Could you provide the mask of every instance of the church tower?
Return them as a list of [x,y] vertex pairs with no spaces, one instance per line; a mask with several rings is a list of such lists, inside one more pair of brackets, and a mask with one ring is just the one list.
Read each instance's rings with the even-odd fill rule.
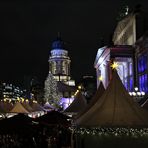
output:
[[53,75],[56,81],[61,81],[65,83],[67,83],[70,79],[70,63],[71,61],[68,55],[68,51],[65,48],[65,44],[63,40],[62,42],[62,39],[58,36],[56,40],[54,42],[53,40],[52,46],[51,53],[49,57],[49,70]]

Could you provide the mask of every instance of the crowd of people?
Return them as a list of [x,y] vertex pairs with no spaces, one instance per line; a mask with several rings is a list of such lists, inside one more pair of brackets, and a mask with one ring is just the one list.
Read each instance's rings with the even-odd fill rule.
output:
[[[46,148],[69,148],[71,144],[71,131],[67,125],[54,124],[50,124],[42,122],[35,122],[37,123],[32,122],[31,124],[29,123],[22,122],[20,126],[17,122],[16,120],[16,125],[14,121],[12,127],[10,127],[10,123],[8,126],[6,121],[3,125],[0,120],[0,148],[41,148],[39,147]],[[18,120],[18,116],[17,119]]]

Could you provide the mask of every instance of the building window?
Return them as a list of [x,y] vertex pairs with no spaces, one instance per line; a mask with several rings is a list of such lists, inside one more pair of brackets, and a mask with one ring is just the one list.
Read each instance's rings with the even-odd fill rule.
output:
[[132,91],[133,89],[133,77],[129,77],[129,91]]
[[138,71],[139,73],[143,72],[147,70],[147,55],[143,55],[139,57],[138,60]]
[[147,57],[147,53],[145,53],[141,55],[138,59],[138,75],[139,87],[140,91],[148,92],[148,67],[147,62],[148,58]]

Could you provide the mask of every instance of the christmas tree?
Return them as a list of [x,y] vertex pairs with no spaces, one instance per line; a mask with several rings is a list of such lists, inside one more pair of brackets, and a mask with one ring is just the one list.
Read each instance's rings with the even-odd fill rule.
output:
[[45,102],[49,102],[49,104],[55,107],[60,107],[60,92],[58,90],[57,83],[54,78],[52,74],[51,73],[50,71],[45,81],[44,94],[44,98]]

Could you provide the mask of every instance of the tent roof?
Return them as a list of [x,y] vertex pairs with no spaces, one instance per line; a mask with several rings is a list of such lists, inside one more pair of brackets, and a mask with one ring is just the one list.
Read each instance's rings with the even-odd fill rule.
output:
[[50,102],[46,102],[43,107],[45,110],[50,110],[55,108],[53,106],[48,103]]
[[62,83],[64,82],[58,81],[57,86],[58,84],[58,90],[61,92],[72,92],[76,91],[76,87],[74,86],[69,86],[69,85]]
[[32,109],[35,111],[44,111],[44,108],[40,105],[38,103],[34,103],[34,101],[31,105]]
[[148,110],[148,99],[140,106]]
[[86,100],[83,96],[81,92],[79,91],[74,98],[74,101],[69,105],[71,106],[68,106],[65,110],[65,112],[78,113],[78,112],[83,110],[83,108],[85,108],[87,104],[86,101]]
[[78,113],[78,115],[74,118],[78,118],[88,111],[99,99],[102,95],[104,93],[105,89],[103,85],[102,80],[95,94],[90,101],[90,103],[84,108],[85,109]]
[[25,101],[21,103],[25,109],[29,111],[30,112],[34,112],[35,110],[28,104],[30,103]]
[[23,134],[28,133],[26,134],[30,134],[34,131],[35,131],[34,127],[32,125],[32,121],[33,119],[29,117],[24,115],[25,114],[18,114],[16,115],[12,116],[14,117],[7,118],[0,120],[0,133],[9,133],[13,132],[12,133],[20,131],[21,135],[23,132]]
[[104,93],[96,103],[82,116],[75,121],[77,125],[82,126],[89,126],[93,127],[102,126],[132,126],[130,127],[139,126],[148,126],[148,112],[143,109],[135,102],[134,101],[132,97],[130,97],[128,93],[124,87],[116,71],[114,71],[112,79],[108,87]]
[[66,119],[69,119],[69,117],[57,111],[53,111],[55,110],[48,112],[49,113],[42,115],[44,116],[39,116],[41,117],[34,119],[37,121],[44,124],[54,125],[57,124],[65,125],[69,125],[71,123]]
[[27,113],[28,115],[29,111],[19,102],[17,102],[14,106],[12,110],[9,112],[16,113]]
[[0,101],[0,113],[7,113],[13,108],[13,104],[7,101],[6,102],[2,101]]

